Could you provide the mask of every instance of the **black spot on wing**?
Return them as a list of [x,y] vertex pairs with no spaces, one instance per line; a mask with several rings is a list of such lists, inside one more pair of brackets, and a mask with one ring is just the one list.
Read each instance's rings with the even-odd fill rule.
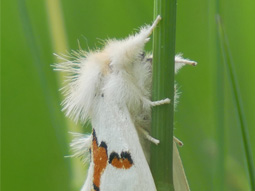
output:
[[127,159],[130,163],[131,164],[133,164],[133,159],[132,161],[131,154],[128,152],[122,152],[121,155],[122,160],[123,159]]
[[114,152],[113,151],[110,155],[109,159],[109,163],[112,163],[112,160],[116,157],[118,159],[120,159],[118,153]]
[[91,130],[94,131],[92,133],[93,137],[93,141],[96,141],[97,145],[98,145],[96,134],[95,129]]
[[115,157],[116,158],[119,160],[120,159],[124,159],[122,160],[126,159],[131,163],[129,164],[133,164],[133,161],[130,153],[128,152],[121,152],[121,158],[118,153],[114,152],[113,151],[110,155],[109,159],[109,163],[112,163],[112,161]]
[[107,156],[108,155],[107,152],[107,144],[103,141],[101,142],[99,147],[101,147],[105,148],[106,152]]
[[93,186],[95,191],[100,191],[100,190],[94,183]]

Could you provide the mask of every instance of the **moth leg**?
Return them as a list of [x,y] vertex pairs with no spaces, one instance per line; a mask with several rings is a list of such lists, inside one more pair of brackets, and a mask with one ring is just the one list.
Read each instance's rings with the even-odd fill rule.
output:
[[160,141],[156,139],[149,135],[149,132],[148,132],[141,127],[139,127],[138,130],[142,132],[140,133],[143,133],[144,137],[151,142],[157,145],[161,142]]
[[197,64],[197,62],[191,60],[185,59],[178,55],[176,56],[175,57],[175,63],[177,63],[178,65],[178,63],[191,65],[196,66]]
[[[176,55],[175,58],[175,65],[182,64],[186,64],[190,65],[195,66],[198,64],[196,63],[198,62],[187,59],[185,59],[180,55]],[[152,54],[148,56],[148,59],[151,60],[153,59],[153,55]]]
[[169,98],[165,98],[167,99],[164,99],[156,101],[153,101],[149,104],[153,107],[154,106],[164,105],[165,104],[169,104],[170,103],[170,99]]
[[173,135],[173,139],[175,143],[182,147],[183,146],[183,142],[179,140],[179,139],[174,136]]
[[179,54],[175,55],[175,74],[177,74],[180,69],[185,65],[189,65],[196,66],[197,64],[197,62],[187,59],[185,59],[180,55],[182,54]]

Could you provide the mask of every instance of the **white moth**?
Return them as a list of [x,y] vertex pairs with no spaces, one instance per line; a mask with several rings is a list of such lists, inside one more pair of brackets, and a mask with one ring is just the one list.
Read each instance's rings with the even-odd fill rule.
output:
[[[145,140],[148,140],[158,144],[159,141],[151,137],[148,132],[150,129],[150,110],[152,106],[170,103],[168,98],[157,101],[151,101],[151,65],[152,55],[147,55],[143,52],[145,44],[149,41],[149,37],[161,18],[158,16],[154,23],[150,26],[142,27],[139,33],[122,40],[109,40],[103,50],[91,52],[85,52],[81,50],[74,53],[75,58],[72,62],[60,56],[58,56],[66,61],[56,66],[56,70],[68,72],[67,83],[63,90],[65,97],[63,104],[63,109],[68,117],[70,117],[75,121],[84,123],[89,120],[92,125],[92,131],[91,135],[74,134],[76,137],[71,144],[71,146],[75,152],[73,156],[79,157],[83,157],[85,161],[91,160],[86,181],[81,190],[84,191],[133,191],[137,190],[142,191],[156,191],[155,183],[153,179],[144,153],[148,156],[147,151],[148,145]],[[195,63],[181,58],[181,56],[176,56],[176,72],[186,63]]]

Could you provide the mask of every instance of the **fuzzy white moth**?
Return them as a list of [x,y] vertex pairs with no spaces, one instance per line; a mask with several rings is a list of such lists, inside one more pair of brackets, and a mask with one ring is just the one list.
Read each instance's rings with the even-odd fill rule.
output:
[[[70,146],[75,150],[74,156],[85,157],[85,161],[90,160],[90,164],[86,181],[81,190],[84,191],[89,191],[93,190],[98,191],[132,191],[136,190],[143,191],[157,191],[143,150],[140,141],[144,143],[144,138],[156,143],[158,143],[157,139],[151,138],[147,132],[150,127],[150,107],[170,103],[168,98],[154,102],[150,101],[151,81],[151,63],[152,57],[143,53],[144,46],[149,39],[150,35],[160,20],[160,15],[152,25],[141,28],[140,32],[123,40],[109,40],[103,50],[99,50],[94,52],[88,52],[80,51],[75,53],[76,59],[71,61],[59,56],[66,61],[56,66],[56,70],[68,72],[67,85],[62,89],[66,98],[63,103],[63,110],[65,110],[67,116],[83,123],[90,120],[93,129],[91,135],[82,135],[78,134]],[[190,62],[177,56],[181,64]],[[142,144],[145,148],[146,144]]]

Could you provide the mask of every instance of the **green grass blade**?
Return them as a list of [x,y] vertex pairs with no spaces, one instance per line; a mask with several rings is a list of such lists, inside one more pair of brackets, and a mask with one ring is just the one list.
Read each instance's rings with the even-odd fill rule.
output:
[[225,138],[226,134],[225,129],[225,117],[226,119],[225,110],[225,92],[224,73],[225,73],[222,61],[220,57],[221,53],[218,33],[217,32],[217,24],[215,19],[215,15],[219,14],[220,8],[220,4],[219,0],[214,1],[208,1],[208,5],[209,29],[209,42],[210,44],[208,48],[211,55],[210,60],[212,60],[215,64],[214,76],[218,76],[214,81],[215,86],[214,91],[216,92],[216,96],[214,104],[215,105],[214,110],[216,118],[215,137],[216,142],[217,146],[217,154],[215,155],[215,159],[213,171],[213,190],[217,190],[219,191],[224,190],[225,178],[225,147],[226,149]]
[[175,44],[176,15],[176,0],[154,0],[154,19],[157,15],[161,15],[162,19],[154,32],[153,39],[153,81],[152,100],[158,100],[166,98],[171,98],[171,104],[155,107],[152,111],[152,135],[161,141],[158,146],[152,145],[151,168],[158,191],[174,191],[173,180],[172,155],[173,149],[172,141],[173,137],[174,101],[174,66]]
[[[58,0],[53,1],[51,0],[46,0],[45,2],[48,15],[48,22],[50,30],[53,51],[58,54],[65,53],[68,49],[68,41],[66,31],[65,23],[63,15],[62,10],[61,2]],[[80,184],[84,181],[82,177],[85,177],[85,170],[81,167],[83,167],[83,163],[80,161],[76,159],[72,158],[71,160],[70,158],[71,164],[71,169],[69,169],[69,173],[71,174],[71,190],[76,190],[80,188]],[[70,119],[65,117],[65,121],[68,128],[68,131],[72,132],[73,131],[78,131],[82,132],[82,128],[81,125],[76,124]],[[64,81],[64,77],[63,73],[57,72],[55,72],[58,78],[59,83],[59,87],[61,87],[62,82]],[[70,140],[73,138],[72,135],[68,134]],[[59,62],[56,57],[55,58],[55,62]]]
[[221,48],[223,58],[227,74],[228,74],[230,85],[231,83],[231,90],[233,93],[234,99],[236,106],[241,130],[243,143],[244,145],[245,155],[247,162],[248,168],[251,187],[251,190],[255,190],[255,178],[254,161],[252,155],[251,142],[250,144],[248,129],[244,113],[243,106],[237,81],[236,74],[234,70],[234,66],[233,62],[228,43],[227,37],[223,28],[223,24],[222,23],[219,15],[218,14],[217,20],[218,30]]
[[36,69],[37,73],[43,92],[50,116],[51,124],[52,122],[52,127],[54,128],[57,139],[58,139],[59,145],[62,150],[63,154],[66,153],[67,149],[66,144],[66,140],[62,130],[60,129],[65,127],[65,125],[62,121],[62,117],[58,115],[59,111],[57,110],[58,108],[56,105],[57,101],[55,100],[49,84],[50,83],[48,79],[47,80],[47,75],[43,66],[43,57],[41,54],[38,44],[37,44],[35,35],[32,26],[26,5],[26,1],[19,0],[18,2],[18,6],[20,14],[20,18],[24,29],[24,34],[25,32],[27,42],[33,58],[33,62]]
[[61,7],[61,4],[59,0],[51,1],[53,0],[46,0],[45,2],[48,15],[48,20],[51,36],[53,48],[54,52],[58,54],[68,50],[68,46],[67,39],[66,31],[64,22],[63,15]]

